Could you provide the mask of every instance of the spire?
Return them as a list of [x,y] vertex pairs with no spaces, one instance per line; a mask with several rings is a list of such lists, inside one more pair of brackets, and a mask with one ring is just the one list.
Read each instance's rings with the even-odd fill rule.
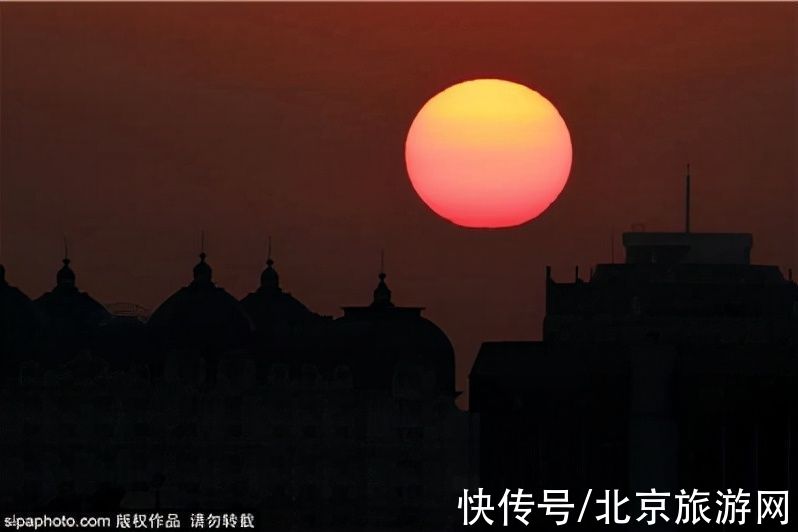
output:
[[384,251],[381,249],[380,268],[380,272],[378,276],[379,282],[373,293],[373,298],[372,307],[391,307],[394,305],[391,301],[391,291],[385,282],[386,275],[384,271]]
[[267,256],[266,267],[261,274],[261,289],[266,290],[275,291],[279,290],[279,276],[273,266],[274,262],[272,259],[272,245],[271,236],[268,237],[267,250]]
[[210,284],[212,280],[212,268],[206,263],[205,242],[205,233],[203,229],[201,233],[201,246],[200,244],[201,251],[199,255],[200,261],[193,269],[194,284]]
[[64,236],[64,257],[62,260],[63,267],[57,272],[56,281],[56,286],[63,288],[74,288],[75,286],[76,278],[74,273],[70,266],[69,251],[67,238]]

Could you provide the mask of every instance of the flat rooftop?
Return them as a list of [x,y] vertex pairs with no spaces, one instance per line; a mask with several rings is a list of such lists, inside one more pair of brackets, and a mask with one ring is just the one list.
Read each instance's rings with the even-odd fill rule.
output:
[[624,246],[626,250],[626,264],[750,264],[750,252],[753,245],[753,236],[749,233],[705,233],[683,232],[627,232],[622,235]]

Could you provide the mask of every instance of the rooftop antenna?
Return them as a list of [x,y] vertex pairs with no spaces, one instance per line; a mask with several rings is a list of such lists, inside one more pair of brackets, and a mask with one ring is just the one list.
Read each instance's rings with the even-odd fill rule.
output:
[[686,182],[685,199],[685,233],[690,233],[690,213],[691,191],[691,187],[690,164],[687,162]]

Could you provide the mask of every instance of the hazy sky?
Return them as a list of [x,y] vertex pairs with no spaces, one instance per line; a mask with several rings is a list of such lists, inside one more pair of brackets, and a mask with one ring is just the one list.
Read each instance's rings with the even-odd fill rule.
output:
[[[285,288],[319,313],[338,315],[340,305],[368,303],[377,280],[380,248],[385,248],[388,280],[397,304],[427,306],[426,314],[448,333],[458,353],[458,382],[461,388],[481,340],[539,338],[543,307],[545,265],[552,265],[555,279],[570,279],[577,263],[585,273],[595,263],[609,261],[613,227],[617,258],[622,259],[619,233],[640,222],[649,230],[681,230],[684,164],[693,165],[693,231],[752,231],[755,262],[798,267],[796,211],[796,5],[696,4],[194,4],[33,4],[0,6],[2,58],[1,128],[2,258],[9,281],[35,297],[51,287],[62,256],[62,235],[67,234],[79,286],[103,302],[130,301],[152,308],[190,279],[203,228],[216,281],[238,297],[255,288],[264,263],[266,235],[273,235],[276,265]],[[414,115],[427,99],[451,84],[477,77],[500,77],[527,84],[555,103],[570,129],[574,148],[572,176],[559,199],[539,220],[510,230],[464,230],[437,217],[417,198],[404,171],[404,138]]]

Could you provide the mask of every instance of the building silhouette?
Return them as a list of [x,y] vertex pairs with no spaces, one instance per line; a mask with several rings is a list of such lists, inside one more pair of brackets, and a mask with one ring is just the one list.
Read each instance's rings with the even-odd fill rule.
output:
[[[65,257],[53,290],[33,301],[8,283],[0,266],[0,343],[3,368],[0,407],[0,507],[7,509],[248,509],[277,529],[459,529],[463,519],[457,503],[464,490],[481,486],[499,498],[503,490],[521,488],[539,495],[545,489],[649,491],[790,489],[795,471],[796,351],[798,347],[798,286],[775,267],[750,264],[750,234],[707,234],[626,232],[624,264],[598,264],[587,277],[559,282],[547,267],[543,339],[535,342],[488,342],[482,345],[470,374],[470,413],[455,407],[454,350],[444,331],[423,316],[423,308],[398,306],[381,270],[370,304],[346,307],[338,318],[316,314],[283,288],[270,253],[256,289],[239,301],[215,283],[208,258],[203,251],[188,281],[148,316],[131,304],[105,307],[78,289],[71,261]],[[552,523],[538,520],[532,526],[543,531]]]
[[281,287],[271,256],[255,290],[239,301],[213,282],[213,271],[203,251],[188,284],[169,296],[145,321],[132,306],[114,306],[122,312],[114,315],[77,287],[69,259],[65,258],[54,289],[32,302],[0,276],[0,339],[3,349],[4,377],[0,407],[0,472],[0,507],[11,510],[185,509],[190,510],[254,510],[263,523],[283,529],[411,528],[432,527],[440,531],[455,521],[457,495],[476,478],[469,457],[470,416],[455,406],[454,353],[446,334],[421,315],[422,309],[395,306],[382,271],[370,305],[346,308],[339,319],[317,315]]
[[546,311],[542,342],[494,342],[483,344],[470,375],[470,407],[480,418],[480,485],[495,492],[522,487],[540,494],[543,489],[574,489],[583,496],[587,489],[620,489],[628,493],[657,490],[673,493],[696,488],[715,494],[717,490],[786,490],[795,479],[796,387],[796,339],[798,331],[798,289],[792,279],[785,279],[777,267],[750,264],[752,237],[748,234],[628,232],[622,236],[627,256],[624,264],[599,264],[586,280],[576,275],[572,282],[555,281],[549,268],[546,273]]

